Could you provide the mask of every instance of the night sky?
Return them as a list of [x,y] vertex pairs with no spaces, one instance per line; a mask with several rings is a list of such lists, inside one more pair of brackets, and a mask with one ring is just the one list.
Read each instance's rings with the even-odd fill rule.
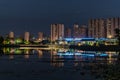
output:
[[50,33],[50,24],[53,23],[61,23],[65,24],[65,27],[73,27],[71,26],[75,23],[82,24],[88,24],[88,20],[91,18],[101,18],[116,17],[120,16],[120,0],[0,0],[0,34],[4,35],[5,34],[9,33],[10,31],[14,31],[16,35],[20,35],[26,31],[28,31],[32,33],[33,34],[37,35],[37,33],[41,31],[41,32]]

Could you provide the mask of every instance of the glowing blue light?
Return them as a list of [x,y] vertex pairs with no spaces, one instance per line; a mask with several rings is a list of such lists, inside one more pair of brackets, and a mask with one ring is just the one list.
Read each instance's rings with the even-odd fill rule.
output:
[[108,54],[100,54],[100,56],[108,56]]
[[75,53],[69,52],[64,52],[62,53],[58,52],[57,55],[64,56],[68,56],[66,55],[70,56],[74,55],[83,56],[94,57],[96,55],[92,54],[88,54],[78,53],[79,52]]
[[96,55],[92,54],[81,54],[81,56],[83,56],[94,57]]
[[74,39],[75,41],[78,40],[79,41],[83,39],[81,38],[76,38]]
[[73,38],[64,38],[65,41],[73,41]]
[[96,39],[94,38],[64,38],[65,41],[86,41],[86,40],[88,41],[91,40],[89,41],[93,40],[92,41]]
[[106,38],[100,38],[97,40],[109,40]]
[[69,52],[61,53],[58,52],[57,55],[63,56],[62,55],[64,56],[67,55],[74,55],[74,54]]

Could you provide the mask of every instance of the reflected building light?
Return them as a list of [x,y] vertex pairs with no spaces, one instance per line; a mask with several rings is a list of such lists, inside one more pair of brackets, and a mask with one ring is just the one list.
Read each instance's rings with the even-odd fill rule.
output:
[[108,59],[108,63],[111,64],[112,62],[112,54],[110,52],[108,56],[109,58]]
[[74,66],[78,66],[78,61],[77,63],[78,59],[78,58],[75,54],[75,59]]
[[24,57],[25,59],[29,59],[29,55],[25,55]]
[[55,55],[54,55],[51,62],[51,65],[55,67],[63,67],[64,66],[64,62],[60,62],[62,61],[59,62],[59,61],[60,57]]
[[29,58],[29,50],[25,50],[25,54],[24,58],[27,59]]
[[114,57],[119,55],[115,52],[107,52],[108,56],[108,63],[110,64],[117,60],[117,57]]
[[37,50],[38,52],[38,57],[41,58],[42,58],[43,54],[42,50]]
[[74,65],[75,67],[78,66],[78,62],[74,62]]
[[14,59],[14,55],[12,53],[9,57],[9,59]]
[[10,49],[10,54],[14,54],[15,49],[13,48]]
[[15,49],[14,48],[10,48],[10,54],[9,59],[14,59],[14,53]]
[[57,51],[53,51],[53,54],[51,55],[57,55]]

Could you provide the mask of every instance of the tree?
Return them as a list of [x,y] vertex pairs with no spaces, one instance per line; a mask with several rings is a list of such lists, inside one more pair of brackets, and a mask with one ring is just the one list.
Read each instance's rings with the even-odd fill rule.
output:
[[116,28],[115,31],[116,35],[115,36],[118,40],[118,45],[120,45],[120,29],[118,28]]
[[0,38],[0,44],[3,44],[4,39],[1,35]]

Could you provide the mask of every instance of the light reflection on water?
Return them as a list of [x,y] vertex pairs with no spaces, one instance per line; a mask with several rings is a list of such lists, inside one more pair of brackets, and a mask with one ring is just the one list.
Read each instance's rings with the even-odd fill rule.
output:
[[48,57],[48,60],[45,61],[61,62],[59,61],[63,62],[68,61],[78,62],[81,61],[79,62],[84,61],[96,61],[94,62],[100,61],[102,62],[107,61],[107,63],[112,63],[117,60],[118,53],[117,52],[103,51],[102,52],[98,51],[85,51],[79,50],[67,49],[51,50],[43,50],[36,48],[38,49],[27,49],[11,48],[3,48],[3,53],[4,55],[8,55],[9,57],[9,59],[15,59],[13,58],[17,56],[15,55],[23,55],[25,59],[29,59],[31,55],[37,55],[33,57],[36,57],[34,58],[42,59],[46,58],[47,59]]
[[[103,51],[104,52],[96,51],[85,51],[69,49],[50,50],[43,50],[36,48],[38,49],[29,49],[11,48],[3,48],[1,51],[0,61],[1,67],[0,72],[0,76],[2,76],[1,80],[3,78],[11,77],[15,76],[15,80],[16,78],[21,80],[21,78],[25,80],[27,79],[34,80],[34,78],[42,80],[48,80],[52,79],[58,80],[62,79],[63,80],[69,79],[71,80],[75,79],[78,80],[97,80],[95,79],[96,77],[92,74],[96,74],[96,73],[100,74],[100,71],[103,71],[105,65],[115,64],[117,60],[118,53],[117,52]],[[27,76],[25,75],[23,74],[27,74]],[[64,74],[65,72],[65,76]],[[75,74],[72,74],[73,73]],[[85,74],[87,75],[84,75]]]

